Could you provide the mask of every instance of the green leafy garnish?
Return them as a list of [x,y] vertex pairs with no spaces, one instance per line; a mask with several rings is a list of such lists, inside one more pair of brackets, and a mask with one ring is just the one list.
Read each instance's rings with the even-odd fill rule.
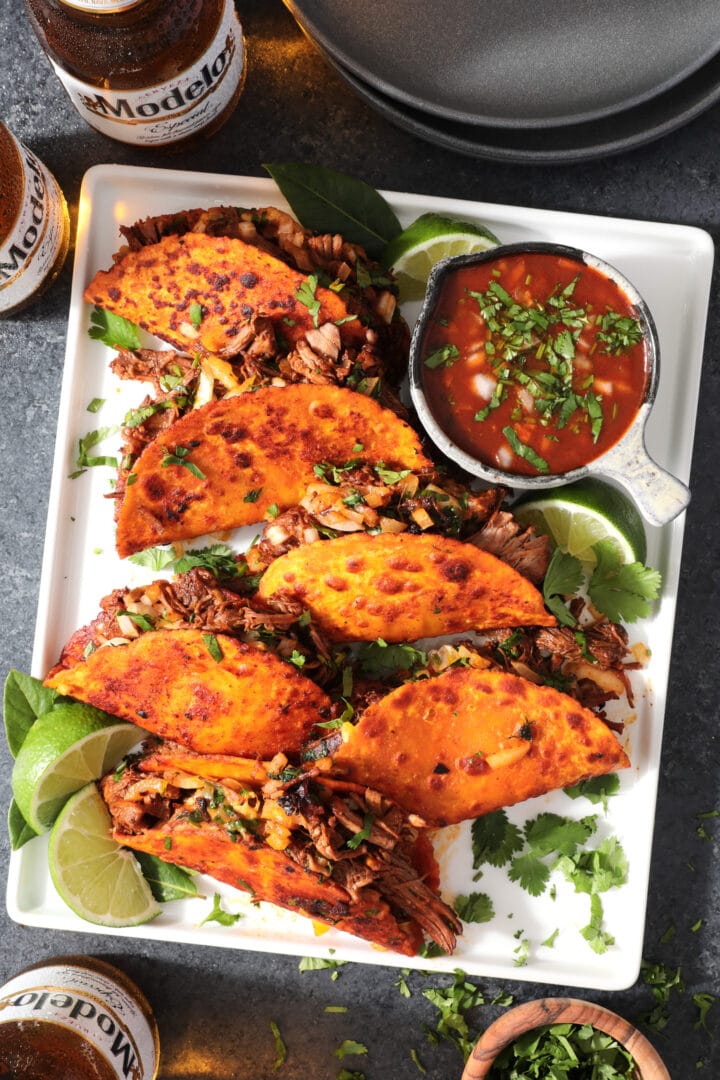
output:
[[620,555],[611,541],[603,540],[592,546],[597,558],[597,564],[591,576],[588,586],[588,595],[595,607],[614,622],[633,622],[648,615],[651,607],[650,602],[658,597],[661,585],[661,576],[659,572],[638,562],[623,563]]
[[362,842],[370,837],[375,818],[371,812],[365,812],[363,819],[363,826],[352,838],[347,841],[347,847],[354,850],[358,848]]
[[464,971],[457,969],[454,974],[453,984],[445,988],[423,990],[423,996],[429,1000],[440,1013],[435,1030],[426,1030],[426,1034],[435,1041],[439,1038],[451,1041],[465,1061],[473,1048],[476,1036],[469,1027],[467,1013],[475,1007],[486,1003],[485,997],[481,989],[468,981]]
[[318,327],[321,303],[320,299],[316,297],[316,291],[318,284],[318,274],[310,274],[306,280],[302,282],[294,295],[297,300],[307,308],[312,318],[314,326]]
[[118,467],[117,456],[96,456],[90,455],[89,451],[109,437],[117,433],[118,429],[115,425],[91,431],[78,440],[78,452],[76,460],[76,470],[69,474],[69,478],[74,479],[83,474],[88,468],[101,466]]
[[58,696],[57,691],[45,687],[40,680],[13,669],[7,675],[4,686],[3,703],[5,733],[10,753],[16,758],[28,732],[38,716],[51,710]]
[[146,632],[154,629],[154,620],[149,616],[124,609],[117,610],[117,616],[127,616],[141,632]]
[[459,358],[460,354],[458,347],[454,344],[448,343],[436,349],[424,359],[424,365],[431,369],[442,367],[449,367]]
[[481,923],[490,921],[494,916],[495,912],[491,898],[486,893],[474,892],[467,895],[457,895],[453,905],[458,916],[463,922]]
[[576,784],[563,789],[565,794],[572,799],[583,797],[593,804],[602,804],[603,810],[607,813],[608,803],[608,798],[618,793],[620,789],[620,781],[618,776],[615,772],[583,780]]
[[597,893],[592,893],[590,901],[591,909],[590,922],[579,931],[596,953],[601,954],[605,953],[609,947],[615,943],[615,938],[603,929],[603,909],[600,897]]
[[499,1080],[569,1080],[574,1077],[586,1077],[590,1080],[620,1080],[634,1078],[636,1074],[635,1062],[631,1054],[612,1037],[589,1024],[583,1025],[564,1023],[534,1028],[520,1035],[497,1055],[492,1067],[492,1075]]
[[127,319],[97,307],[96,306],[91,314],[91,325],[88,331],[89,338],[101,341],[111,348],[137,350],[141,347],[141,342],[138,327]]
[[517,851],[523,847],[522,836],[517,826],[509,822],[507,814],[504,810],[497,810],[474,820],[471,827],[472,842],[473,868],[477,870],[485,863],[497,867],[503,867]]
[[669,1004],[672,991],[681,994],[685,992],[685,985],[679,965],[675,970],[663,962],[643,960],[641,964],[641,978],[644,983],[651,988],[655,1003],[654,1007],[640,1015],[639,1021],[652,1030],[659,1033],[663,1031],[669,1020]]
[[215,635],[211,633],[202,633],[202,640],[211,656],[215,662],[219,663],[223,660],[223,655],[221,647]]
[[276,1070],[281,1067],[286,1062],[287,1056],[287,1049],[276,1021],[270,1020],[270,1028],[274,1038],[276,1055],[273,1067]]
[[193,877],[187,870],[162,860],[154,855],[143,852],[133,852],[136,858],[156,900],[160,903],[183,899],[194,898],[200,896]]
[[38,835],[25,820],[17,804],[13,798],[10,802],[8,813],[8,831],[12,850],[18,850],[26,843]]
[[411,645],[401,644],[388,645],[382,638],[375,641],[363,644],[358,651],[357,658],[361,673],[369,678],[388,679],[400,671],[410,671],[417,666],[423,667],[427,665],[427,654],[415,648]]
[[501,430],[513,452],[518,456],[526,460],[541,473],[547,473],[549,470],[549,466],[546,460],[539,455],[532,447],[522,442],[512,426],[507,425]]
[[205,474],[200,470],[198,466],[188,460],[187,459],[193,448],[177,445],[173,454],[164,448],[161,463],[162,469],[174,465],[181,466],[185,468],[198,479],[205,479]]
[[173,565],[174,570],[178,573],[184,573],[191,569],[199,567],[210,570],[218,578],[227,578],[236,576],[241,573],[241,569],[232,550],[227,544],[217,543],[201,549],[190,549],[176,559]]
[[563,600],[563,596],[572,596],[580,589],[584,580],[582,565],[576,557],[555,548],[549,563],[543,583],[543,594],[546,605],[558,619],[562,626],[575,626],[577,621],[566,606]]
[[227,911],[222,908],[222,899],[219,893],[215,893],[213,899],[213,906],[211,912],[203,919],[199,925],[201,926],[209,922],[217,922],[221,925],[227,927],[232,926],[243,917],[242,913],[233,914]]
[[129,561],[141,566],[157,571],[174,567],[176,560],[176,555],[173,548],[153,547],[146,549],[128,557]]
[[201,325],[203,317],[203,308],[201,304],[197,302],[194,302],[190,304],[188,311],[190,323],[193,327],[197,328]]
[[348,241],[362,246],[371,258],[377,258],[391,239],[402,231],[399,220],[384,198],[372,187],[363,181],[325,167],[295,163],[277,164],[262,165],[273,178],[290,205],[296,217],[305,227],[320,233],[340,234]]
[[252,489],[246,493],[243,499],[243,502],[248,503],[252,503],[256,502],[259,498],[262,492],[263,488],[261,487],[256,489]]
[[603,315],[597,320],[597,324],[600,328],[596,336],[604,345],[604,352],[616,355],[640,343],[643,339],[642,329],[637,319],[629,316],[624,316],[612,310]]
[[347,1056],[362,1056],[367,1055],[368,1051],[367,1047],[363,1044],[346,1038],[334,1052],[337,1058],[342,1059]]
[[299,967],[299,971],[302,972],[329,969],[333,971],[333,980],[337,979],[339,975],[338,968],[348,963],[348,961],[335,960],[331,958],[311,957],[305,957],[300,960]]
[[105,405],[106,399],[96,397],[91,400],[86,407],[86,411],[94,414],[100,411],[100,409]]

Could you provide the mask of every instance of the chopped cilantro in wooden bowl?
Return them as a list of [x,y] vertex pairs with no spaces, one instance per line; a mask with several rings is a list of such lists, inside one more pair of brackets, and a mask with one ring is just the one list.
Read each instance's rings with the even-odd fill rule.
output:
[[628,1021],[602,1006],[583,1000],[567,998],[543,998],[520,1005],[503,1014],[482,1035],[469,1058],[461,1080],[542,1080],[546,1078],[574,1080],[594,1080],[597,1076],[607,1080],[670,1080],[670,1075],[652,1044]]

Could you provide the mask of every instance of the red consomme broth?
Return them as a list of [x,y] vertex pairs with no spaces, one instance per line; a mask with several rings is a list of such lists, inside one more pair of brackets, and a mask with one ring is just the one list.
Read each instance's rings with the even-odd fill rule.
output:
[[428,406],[437,423],[465,453],[499,470],[526,475],[561,474],[585,465],[612,447],[629,428],[644,398],[649,378],[649,353],[638,312],[622,289],[601,271],[569,257],[546,253],[516,253],[449,272],[441,283],[438,301],[424,334],[421,349],[422,384]]

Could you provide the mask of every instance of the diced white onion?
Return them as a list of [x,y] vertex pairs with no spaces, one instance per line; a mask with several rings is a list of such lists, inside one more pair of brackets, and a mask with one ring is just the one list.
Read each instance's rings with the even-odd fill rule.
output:
[[488,374],[482,373],[478,373],[473,376],[472,381],[473,390],[484,400],[491,400],[497,384],[497,380]]

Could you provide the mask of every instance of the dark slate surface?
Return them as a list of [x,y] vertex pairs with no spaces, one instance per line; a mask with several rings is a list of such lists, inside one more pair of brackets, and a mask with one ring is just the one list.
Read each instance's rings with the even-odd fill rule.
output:
[[[316,54],[278,0],[247,0],[239,5],[247,36],[250,74],[238,110],[222,132],[198,151],[178,157],[136,151],[108,140],[84,125],[60,90],[18,4],[3,4],[0,16],[0,116],[54,171],[75,211],[82,174],[94,163],[112,162],[261,175],[264,161],[295,160],[323,164],[360,176],[377,187],[557,209],[698,225],[716,236],[720,227],[717,148],[720,143],[720,106],[665,139],[621,156],[564,167],[514,166],[485,163],[442,150],[399,131],[358,101]],[[410,1080],[420,1074],[408,1051],[416,1047],[430,1078],[459,1078],[463,1064],[452,1046],[431,1047],[421,1029],[437,1015],[421,991],[429,985],[449,985],[451,977],[410,976],[411,999],[400,996],[393,969],[347,966],[335,983],[328,972],[299,974],[297,959],[22,928],[1,915],[0,977],[46,956],[76,951],[110,957],[142,985],[156,1009],[164,1051],[161,1078],[334,1078],[343,1066],[362,1070],[368,1080],[389,1077]],[[719,991],[720,873],[716,860],[718,828],[713,818],[706,822],[710,840],[698,837],[696,815],[718,806],[718,664],[712,628],[717,604],[717,418],[719,406],[720,307],[714,281],[692,474],[693,499],[688,515],[667,712],[644,955],[681,968],[686,992],[673,998],[666,1032],[652,1036],[675,1078],[720,1076],[720,1041],[697,1029],[693,993]],[[70,259],[58,283],[28,314],[0,325],[0,612],[0,674],[12,667],[29,670],[60,381],[71,270]],[[652,1005],[652,994],[642,983],[620,993],[569,990],[571,995],[595,999],[633,1019]],[[501,987],[522,1001],[564,988],[478,980],[491,998]],[[288,1063],[276,1073],[269,1019],[278,1023],[289,1049]],[[345,1037],[368,1044],[369,1056],[339,1061],[332,1052]],[[498,1010],[486,1007],[471,1017],[476,1030],[484,1027]],[[347,1004],[348,1014],[324,1014],[325,1004]],[[0,829],[3,889],[8,842]],[[2,748],[2,775],[9,780],[10,758]],[[720,1003],[710,1013],[708,1025],[717,1029]]]

